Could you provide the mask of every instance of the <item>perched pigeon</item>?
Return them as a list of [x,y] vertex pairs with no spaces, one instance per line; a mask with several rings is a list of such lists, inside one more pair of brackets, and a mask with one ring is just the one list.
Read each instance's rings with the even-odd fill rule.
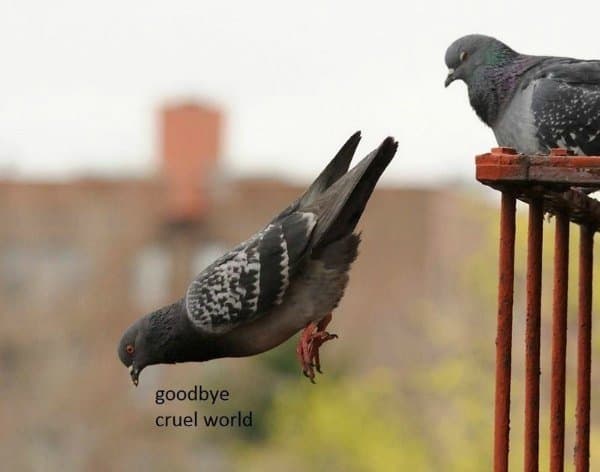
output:
[[333,310],[342,298],[347,282],[351,263],[355,260],[360,239],[354,230],[376,183],[396,152],[397,144],[390,136],[375,150],[348,172],[349,166],[360,139],[360,133],[352,136],[304,194],[276,217],[264,228],[214,262],[192,281],[183,298],[143,317],[126,330],[118,346],[118,355],[130,372],[133,383],[137,385],[140,372],[148,365],[194,361],[205,361],[217,358],[250,356],[272,349],[303,329],[297,352],[304,374],[313,381],[316,370],[320,372],[319,346],[336,336],[325,331]]
[[498,145],[515,148],[520,152],[528,154],[547,154],[551,148],[562,147],[581,155],[600,155],[600,61],[556,57],[521,55],[496,39],[481,35],[468,35],[457,40],[446,50],[445,61],[449,71],[445,84],[447,86],[455,80],[462,80],[467,84],[470,102],[477,114],[494,131]]

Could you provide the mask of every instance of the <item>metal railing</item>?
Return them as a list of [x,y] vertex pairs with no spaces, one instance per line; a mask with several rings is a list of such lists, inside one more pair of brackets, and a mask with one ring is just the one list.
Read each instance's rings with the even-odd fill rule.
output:
[[554,271],[552,322],[552,360],[550,406],[550,470],[554,472],[563,471],[565,442],[565,386],[567,331],[567,301],[569,254],[569,231],[571,222],[580,226],[579,259],[579,297],[578,320],[576,431],[574,458],[576,472],[590,471],[589,447],[591,356],[593,240],[595,232],[600,226],[600,202],[571,187],[600,187],[600,157],[574,157],[562,149],[554,149],[549,156],[524,156],[509,148],[494,148],[490,153],[476,157],[476,174],[479,181],[502,192],[500,223],[499,278],[496,353],[495,418],[494,441],[494,472],[508,471],[510,412],[510,400],[516,213],[516,200],[525,201],[529,207],[527,263],[525,342],[525,406],[524,471],[530,472],[539,470],[540,345],[543,222],[545,212],[555,216]]

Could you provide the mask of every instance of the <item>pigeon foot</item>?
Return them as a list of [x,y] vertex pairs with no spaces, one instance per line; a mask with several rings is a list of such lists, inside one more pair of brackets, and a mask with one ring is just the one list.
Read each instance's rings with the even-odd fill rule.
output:
[[296,351],[304,375],[310,379],[311,383],[315,383],[315,369],[318,373],[322,373],[320,364],[319,349],[325,342],[339,337],[324,330],[332,319],[332,315],[329,314],[317,323],[312,322],[308,324],[301,334]]

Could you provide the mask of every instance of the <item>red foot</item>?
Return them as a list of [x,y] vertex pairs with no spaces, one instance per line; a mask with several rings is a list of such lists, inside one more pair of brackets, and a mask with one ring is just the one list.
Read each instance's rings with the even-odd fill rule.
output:
[[309,378],[314,384],[315,370],[322,374],[320,365],[319,348],[327,341],[337,338],[337,335],[325,331],[326,327],[332,319],[332,315],[330,313],[317,323],[312,322],[308,324],[302,333],[297,348],[297,355],[303,371],[304,375]]

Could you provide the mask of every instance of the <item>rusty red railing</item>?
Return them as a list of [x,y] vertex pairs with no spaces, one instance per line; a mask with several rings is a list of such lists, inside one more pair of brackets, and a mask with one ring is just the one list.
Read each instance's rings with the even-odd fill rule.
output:
[[508,472],[509,444],[512,335],[516,212],[516,199],[523,201],[529,205],[525,337],[525,408],[524,471],[531,472],[539,471],[540,352],[543,222],[545,212],[555,216],[554,271],[552,319],[552,360],[550,406],[550,471],[558,472],[564,471],[567,305],[570,222],[580,226],[579,261],[579,305],[578,322],[576,430],[574,459],[576,472],[590,471],[589,441],[590,421],[593,238],[600,225],[600,202],[571,187],[600,188],[600,157],[571,156],[566,150],[556,149],[548,156],[524,156],[509,148],[493,148],[492,152],[476,157],[476,174],[479,181],[502,192],[500,224],[499,276],[496,357],[494,452],[494,472]]

